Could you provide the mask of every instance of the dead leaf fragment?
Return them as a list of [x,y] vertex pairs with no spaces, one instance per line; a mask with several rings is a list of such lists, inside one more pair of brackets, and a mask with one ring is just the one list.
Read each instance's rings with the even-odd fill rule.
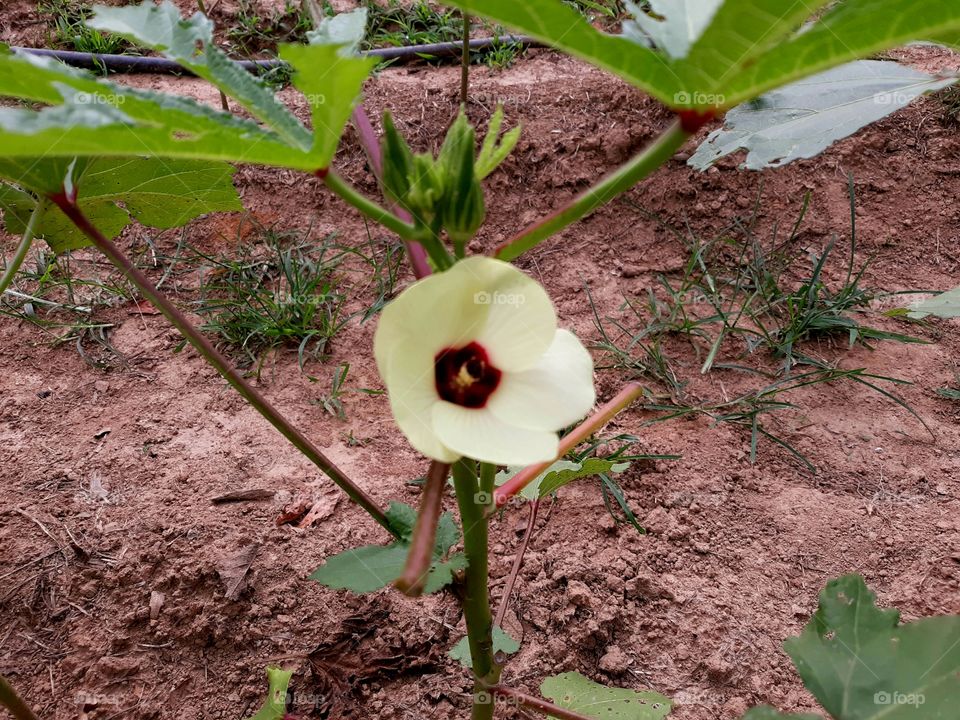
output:
[[305,516],[297,523],[297,527],[302,528],[308,528],[332,516],[340,501],[340,494],[329,496],[324,496],[315,500],[312,506]]
[[243,546],[234,551],[221,556],[216,563],[218,575],[225,586],[225,597],[231,600],[236,600],[247,585],[247,575],[260,546],[257,542],[249,545]]
[[297,523],[305,517],[310,510],[313,504],[313,500],[310,496],[303,494],[299,494],[283,507],[283,508],[276,520],[276,525],[281,526],[285,524]]

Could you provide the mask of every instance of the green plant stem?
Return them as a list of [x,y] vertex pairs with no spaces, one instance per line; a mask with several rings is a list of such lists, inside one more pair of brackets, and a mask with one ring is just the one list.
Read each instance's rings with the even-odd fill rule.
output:
[[422,494],[420,505],[403,573],[395,582],[396,587],[408,596],[416,597],[421,595],[434,558],[434,550],[437,528],[442,509],[443,493],[449,474],[450,464],[433,461],[430,466]]
[[0,676],[0,705],[7,708],[13,717],[17,720],[38,720],[36,715],[32,711],[18,695],[4,676]]
[[540,222],[529,227],[500,246],[495,253],[496,258],[507,261],[512,260],[568,226],[581,219],[629,189],[664,164],[686,141],[690,136],[678,120],[673,123],[649,146],[627,163],[606,176],[578,196],[563,209]]
[[526,467],[511,478],[493,493],[493,502],[486,510],[487,517],[492,514],[543,472],[555,461],[562,458],[600,429],[615,416],[626,408],[643,393],[643,386],[637,382],[631,382],[624,386],[616,396],[602,406],[598,411],[561,439],[556,459]]
[[379,524],[394,536],[398,536],[396,530],[392,529],[386,515],[366,493],[354,483],[236,371],[233,367],[189,321],[130,261],[122,252],[95,227],[66,193],[50,197],[64,213],[123,274],[135,285],[146,299],[150,301],[201,355],[263,417]]
[[6,266],[3,275],[0,279],[0,296],[4,293],[10,285],[25,260],[34,239],[40,220],[48,205],[46,198],[40,198],[31,215],[14,255]]
[[333,170],[329,169],[322,177],[326,186],[346,202],[371,219],[397,234],[406,241],[419,241],[423,239],[418,229],[413,225],[403,221],[391,212],[363,195]]
[[[463,527],[464,549],[468,564],[466,571],[463,607],[475,680],[472,720],[489,720],[493,717],[494,705],[491,698],[484,702],[488,688],[498,682],[500,671],[493,658],[492,617],[489,599],[488,580],[488,521],[483,512],[483,506],[479,501],[476,462],[464,458],[453,465],[453,478]],[[486,471],[482,483],[487,480]]]
[[422,229],[401,219],[395,214],[361,194],[333,170],[328,170],[323,177],[325,184],[336,194],[363,214],[397,234],[407,243],[418,243],[423,247],[436,267],[441,270],[449,268],[453,264],[453,260],[436,233]]

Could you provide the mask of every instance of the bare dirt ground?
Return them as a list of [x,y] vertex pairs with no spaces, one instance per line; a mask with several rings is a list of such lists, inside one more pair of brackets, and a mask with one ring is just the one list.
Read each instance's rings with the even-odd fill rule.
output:
[[[463,635],[463,621],[450,594],[410,601],[390,589],[362,598],[320,587],[306,578],[332,552],[387,539],[189,350],[163,319],[126,306],[98,311],[96,319],[114,324],[110,343],[133,362],[106,372],[89,367],[71,346],[51,347],[51,335],[27,323],[0,320],[0,633],[0,669],[45,718],[244,718],[263,698],[267,663],[295,668],[296,713],[304,717],[448,718],[466,716],[470,682],[445,652]],[[680,460],[636,463],[620,480],[648,535],[612,521],[592,480],[566,487],[538,525],[505,626],[524,646],[508,663],[504,680],[534,692],[547,674],[575,669],[601,682],[657,690],[677,699],[676,720],[732,719],[761,701],[792,711],[815,708],[779,644],[805,624],[827,579],[849,572],[862,573],[883,604],[899,606],[906,619],[960,610],[960,405],[933,392],[956,382],[960,342],[956,323],[909,324],[873,314],[869,324],[921,336],[927,346],[884,342],[848,350],[844,341],[812,343],[805,351],[830,362],[910,381],[897,390],[928,423],[934,436],[902,408],[857,383],[818,385],[789,394],[797,408],[766,420],[818,467],[816,476],[780,447],[761,441],[757,463],[750,464],[747,432],[700,417],[646,425],[657,414],[637,407],[621,415],[606,431],[638,434],[644,453],[682,455]],[[756,233],[763,238],[795,219],[807,190],[812,204],[794,249],[818,253],[833,235],[842,249],[850,236],[847,174],[853,173],[857,189],[858,263],[873,257],[863,285],[888,290],[947,289],[960,280],[960,133],[936,99],[926,99],[808,161],[761,173],[740,172],[731,160],[702,175],[686,166],[683,153],[629,194],[525,256],[519,265],[548,287],[563,322],[590,343],[599,338],[583,287],[588,284],[601,316],[619,316],[623,296],[642,296],[660,273],[678,273],[687,257],[685,243],[655,220],[705,239],[749,214],[762,187]],[[551,210],[639,148],[669,122],[668,114],[633,90],[576,61],[536,50],[507,72],[475,69],[469,113],[479,122],[502,100],[510,122],[524,123],[522,143],[488,185],[489,220],[474,248],[484,251]],[[270,359],[259,386],[382,505],[395,498],[414,505],[426,462],[405,445],[383,396],[345,395],[346,422],[327,415],[316,401],[328,387],[307,381],[291,351]],[[237,177],[246,205],[264,222],[366,244],[368,232],[356,215],[307,177],[243,167]],[[387,69],[367,85],[366,104],[373,115],[389,107],[416,146],[434,146],[453,116],[458,76],[454,68]],[[320,378],[349,361],[351,387],[382,388],[371,361],[373,324],[354,321],[333,341],[331,357],[308,369]],[[698,378],[700,361],[689,348],[676,362],[697,401],[735,396],[758,385],[757,377],[722,369]],[[514,509],[493,523],[492,590],[499,596],[527,518]],[[274,524],[284,502],[303,492],[329,507],[330,515],[308,530]],[[188,230],[191,242],[209,250],[234,246],[238,216],[199,221]],[[349,133],[337,161],[343,172],[372,195],[377,190]],[[245,590],[228,599],[222,565],[257,544]],[[143,76],[128,81],[217,101],[211,89],[195,81]],[[214,506],[211,497],[250,487],[276,489],[274,500]],[[602,369],[596,379],[603,400],[631,375]],[[957,57],[912,51],[911,59],[957,69]],[[22,42],[18,17],[3,10],[4,39]],[[122,242],[142,249],[146,231],[134,227]],[[831,282],[845,274],[842,252],[827,269]],[[168,233],[159,241],[170,255],[177,239]]]

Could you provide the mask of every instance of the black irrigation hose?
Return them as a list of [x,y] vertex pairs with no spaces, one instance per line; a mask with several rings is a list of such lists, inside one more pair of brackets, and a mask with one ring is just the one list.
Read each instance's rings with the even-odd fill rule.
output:
[[[109,54],[99,54],[39,48],[14,48],[13,50],[57,59],[69,65],[92,70],[104,70],[116,73],[141,73],[193,75],[175,61],[164,58]],[[430,44],[372,49],[364,54],[387,60],[408,61],[426,56],[437,57],[460,56],[463,45],[459,42],[444,42]],[[507,35],[497,38],[483,38],[470,40],[471,51],[480,51],[507,44],[518,44],[524,47],[542,46],[536,40],[525,36]],[[285,65],[280,59],[268,60],[250,60],[237,62],[246,70],[260,72],[272,70]]]

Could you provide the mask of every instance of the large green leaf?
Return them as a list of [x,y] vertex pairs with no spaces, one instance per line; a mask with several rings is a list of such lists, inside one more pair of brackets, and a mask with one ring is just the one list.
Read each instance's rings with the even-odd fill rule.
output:
[[945,720],[956,717],[960,701],[960,616],[945,616],[922,619],[908,624],[899,624],[899,611],[881,610],[875,606],[875,598],[859,575],[850,575],[831,581],[821,594],[819,608],[800,636],[783,644],[807,687],[835,720]]
[[316,169],[317,164],[309,154],[285,144],[277,134],[256,124],[189,99],[126,87],[94,78],[90,73],[69,67],[50,58],[0,52],[0,96],[15,97],[51,105],[38,111],[21,108],[0,107],[0,156],[7,158],[72,158],[76,156],[157,156],[269,164],[302,169]]
[[348,54],[354,54],[365,37],[368,14],[368,7],[361,7],[351,11],[339,13],[331,17],[324,17],[317,27],[307,33],[308,43],[316,45],[336,45],[341,46],[341,52]]
[[193,100],[120,86],[65,66],[51,59],[0,51],[0,95],[48,104],[38,111],[24,108],[0,108],[0,154],[6,157],[69,157],[98,155],[121,156],[144,155],[263,164],[312,171],[328,167],[364,80],[374,65],[375,59],[345,55],[332,45],[281,48],[281,53],[293,66],[296,86],[303,91],[313,116],[313,132],[308,131],[262,82],[231,61],[210,41],[210,23],[200,15],[183,21],[172,4],[100,9],[95,23],[159,48],[236,99],[268,127],[211,108]]
[[577,672],[567,672],[544,680],[540,689],[542,695],[559,706],[598,720],[661,720],[669,714],[673,703],[666,697],[653,691],[639,691],[617,688],[610,688],[592,681]]
[[786,42],[775,45],[734,77],[729,77],[724,89],[727,106],[738,104],[769,90],[844,63],[913,41],[960,36],[960,4],[952,0],[844,0],[837,3],[818,20]]
[[960,4],[952,0],[840,0],[817,19],[816,15],[832,1],[786,2],[782,0],[727,0],[717,9],[715,0],[672,2],[658,0],[649,6],[653,15],[644,14],[634,3],[636,18],[626,23],[624,36],[602,34],[560,0],[445,0],[446,3],[521,31],[608,70],[675,108],[732,107],[777,87],[910,41],[934,39],[944,42],[960,38]]
[[946,319],[960,317],[960,286],[918,304],[911,308],[908,316],[915,319],[921,319],[931,315]]
[[376,58],[352,56],[343,53],[335,45],[282,45],[279,56],[294,68],[292,83],[303,94],[311,109],[314,134],[314,143],[311,149],[311,156],[316,159],[317,167],[327,167],[334,154],[345,125],[358,100],[362,84],[377,62]]
[[[157,49],[215,85],[267,124],[291,145],[309,153],[317,168],[325,167],[331,160],[364,80],[376,64],[376,59],[353,56],[343,50],[355,45],[357,33],[361,38],[366,18],[365,12],[353,13],[336,22],[332,20],[311,36],[311,46],[285,45],[280,47],[280,57],[294,67],[293,84],[303,93],[312,111],[314,131],[313,136],[277,98],[270,88],[229,59],[212,41],[212,23],[199,12],[188,20],[182,19],[177,8],[168,0],[156,7],[151,0],[145,0],[142,5],[116,8],[98,6],[89,24],[97,29],[117,32],[143,45]],[[342,41],[342,45],[328,44]]]
[[682,63],[678,63],[688,97],[685,104],[697,106],[714,104],[729,107],[728,88],[745,68],[800,27],[802,23],[831,0],[807,0],[803,2],[784,2],[780,0],[725,0]]
[[457,7],[473,15],[477,15],[513,28],[554,47],[586,60],[623,78],[671,106],[676,102],[675,96],[686,89],[668,57],[626,37],[605,34],[592,26],[579,12],[560,0],[444,0],[445,4]]
[[635,38],[641,42],[649,41],[655,46],[662,49],[672,58],[684,58],[710,24],[718,8],[723,4],[724,0],[649,0],[650,12],[646,12],[641,6],[634,2],[627,0],[625,5],[634,18],[624,23],[624,33],[636,33]]
[[[374,592],[399,579],[405,564],[410,540],[416,520],[416,510],[402,503],[392,502],[387,512],[389,524],[401,535],[399,541],[387,546],[365,546],[349,550],[329,558],[309,578],[333,589],[347,589],[357,593]],[[460,540],[460,531],[450,513],[444,513],[439,520],[433,553],[434,559],[423,591],[429,594],[441,589],[453,581],[453,572],[466,568],[466,558],[459,553],[448,556],[450,548]]]
[[866,60],[850,63],[776,90],[732,110],[726,115],[724,127],[713,132],[690,159],[689,164],[703,170],[719,159],[742,148],[750,151],[743,166],[752,170],[782,165],[797,159],[814,157],[834,142],[905,106],[921,94],[937,90],[951,84],[955,80],[937,78],[895,63]]
[[142,4],[122,7],[94,6],[94,15],[86,23],[97,30],[117,33],[138,44],[158,51],[216,86],[277,132],[286,142],[305,151],[311,147],[311,135],[300,122],[276,97],[273,91],[264,83],[230,60],[213,42],[213,23],[199,11],[189,19],[183,19],[177,7],[168,0],[157,6],[150,0],[145,0]]
[[[242,206],[232,182],[234,167],[220,162],[149,158],[95,158],[78,164],[70,169],[70,181],[76,189],[78,203],[83,212],[104,235],[112,239],[130,222],[131,216],[146,226],[164,229],[181,226],[201,215],[212,212],[241,210]],[[58,191],[62,186],[66,173],[63,160],[53,159],[33,161],[27,169],[24,161],[0,159],[0,177],[40,196]],[[48,205],[40,219],[36,236],[44,238],[54,251],[61,252],[89,245],[89,241],[55,205]],[[1,186],[7,188],[0,193],[0,205],[5,211],[5,223],[8,231],[18,234],[22,233],[37,202],[34,196],[7,186]]]

